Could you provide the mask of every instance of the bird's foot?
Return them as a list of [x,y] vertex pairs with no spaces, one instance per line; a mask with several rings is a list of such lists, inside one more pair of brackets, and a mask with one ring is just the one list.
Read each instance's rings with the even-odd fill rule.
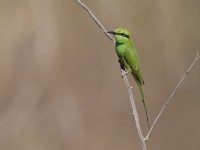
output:
[[126,71],[122,73],[121,77],[122,77],[128,74],[130,71]]

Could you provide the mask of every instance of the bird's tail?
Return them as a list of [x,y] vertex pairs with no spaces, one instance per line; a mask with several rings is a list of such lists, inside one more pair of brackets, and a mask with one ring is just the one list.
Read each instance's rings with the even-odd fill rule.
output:
[[142,97],[142,102],[144,106],[145,110],[146,116],[147,121],[149,130],[150,130],[150,126],[149,121],[147,110],[144,98],[144,95],[142,86],[138,80],[137,83],[139,87],[140,92]]

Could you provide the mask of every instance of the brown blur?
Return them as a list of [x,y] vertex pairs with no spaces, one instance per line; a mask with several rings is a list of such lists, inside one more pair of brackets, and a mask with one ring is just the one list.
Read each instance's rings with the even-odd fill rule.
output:
[[[7,150],[126,150],[141,149],[133,117],[131,115],[131,107],[121,75],[117,58],[112,43],[79,5],[73,0],[0,0],[0,150]],[[199,0],[125,0],[83,0],[109,31],[119,27],[125,27],[130,30],[134,39],[141,62],[145,82],[144,91],[151,125],[165,101],[196,56],[196,52],[200,50],[200,37]],[[199,61],[189,74],[175,95],[153,130],[150,140],[147,144],[149,150],[200,150],[200,77],[200,65]],[[137,105],[144,134],[148,132],[144,110],[137,87],[133,79],[129,75]]]

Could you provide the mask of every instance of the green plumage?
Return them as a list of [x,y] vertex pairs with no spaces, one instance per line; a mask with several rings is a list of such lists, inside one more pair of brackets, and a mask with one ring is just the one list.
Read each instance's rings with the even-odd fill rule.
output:
[[143,88],[142,90],[142,85],[144,85],[144,81],[142,77],[141,68],[139,58],[137,54],[135,46],[130,36],[130,32],[126,29],[122,28],[118,28],[114,31],[107,32],[114,35],[116,43],[115,46],[116,52],[118,56],[120,61],[124,66],[127,72],[131,72],[136,82],[139,87],[140,92],[142,97],[142,101],[145,109],[147,120],[148,126],[150,129],[149,123],[147,111],[146,106],[144,99]]

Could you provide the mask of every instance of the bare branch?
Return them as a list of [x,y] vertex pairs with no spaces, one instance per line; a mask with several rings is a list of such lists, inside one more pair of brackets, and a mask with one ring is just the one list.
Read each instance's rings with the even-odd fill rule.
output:
[[140,126],[139,117],[137,111],[136,105],[134,99],[131,89],[131,87],[128,80],[126,73],[125,75],[125,70],[121,69],[122,73],[123,75],[124,73],[123,77],[128,93],[132,108],[132,112],[133,110],[132,114],[135,119],[136,126],[138,133],[141,143],[142,147],[143,150],[147,150],[147,149],[144,137],[143,136],[142,131]]
[[104,33],[110,40],[114,41],[113,37],[107,33],[107,30],[105,28],[101,23],[91,11],[81,0],[76,0],[76,2],[84,8],[89,14],[92,18],[95,23],[101,28],[99,29],[102,29]]
[[155,120],[152,125],[145,139],[146,140],[148,140],[151,133],[155,125],[163,112],[166,108],[168,104],[172,98],[179,87],[182,83],[185,78],[188,74],[192,68],[196,63],[199,59],[200,57],[199,52],[197,52],[195,60],[193,62],[186,72],[181,79],[178,84],[175,88],[171,95],[169,97],[166,101],[164,106],[162,108]]
[[[129,83],[127,75],[126,76],[125,71],[122,66],[120,62],[121,69],[121,73],[122,71],[124,81],[128,92],[130,102],[131,102],[132,109],[133,113],[132,115],[134,116],[137,130],[138,132],[139,137],[142,147],[143,150],[147,150],[146,142],[142,133],[141,127],[139,122],[139,118],[136,107],[133,95],[131,89],[131,87]],[[107,31],[104,27],[100,22],[90,10],[81,0],[76,0],[78,4],[80,4],[89,14],[97,25],[101,28],[108,38],[114,42],[114,41],[113,37],[108,34],[107,35]]]

